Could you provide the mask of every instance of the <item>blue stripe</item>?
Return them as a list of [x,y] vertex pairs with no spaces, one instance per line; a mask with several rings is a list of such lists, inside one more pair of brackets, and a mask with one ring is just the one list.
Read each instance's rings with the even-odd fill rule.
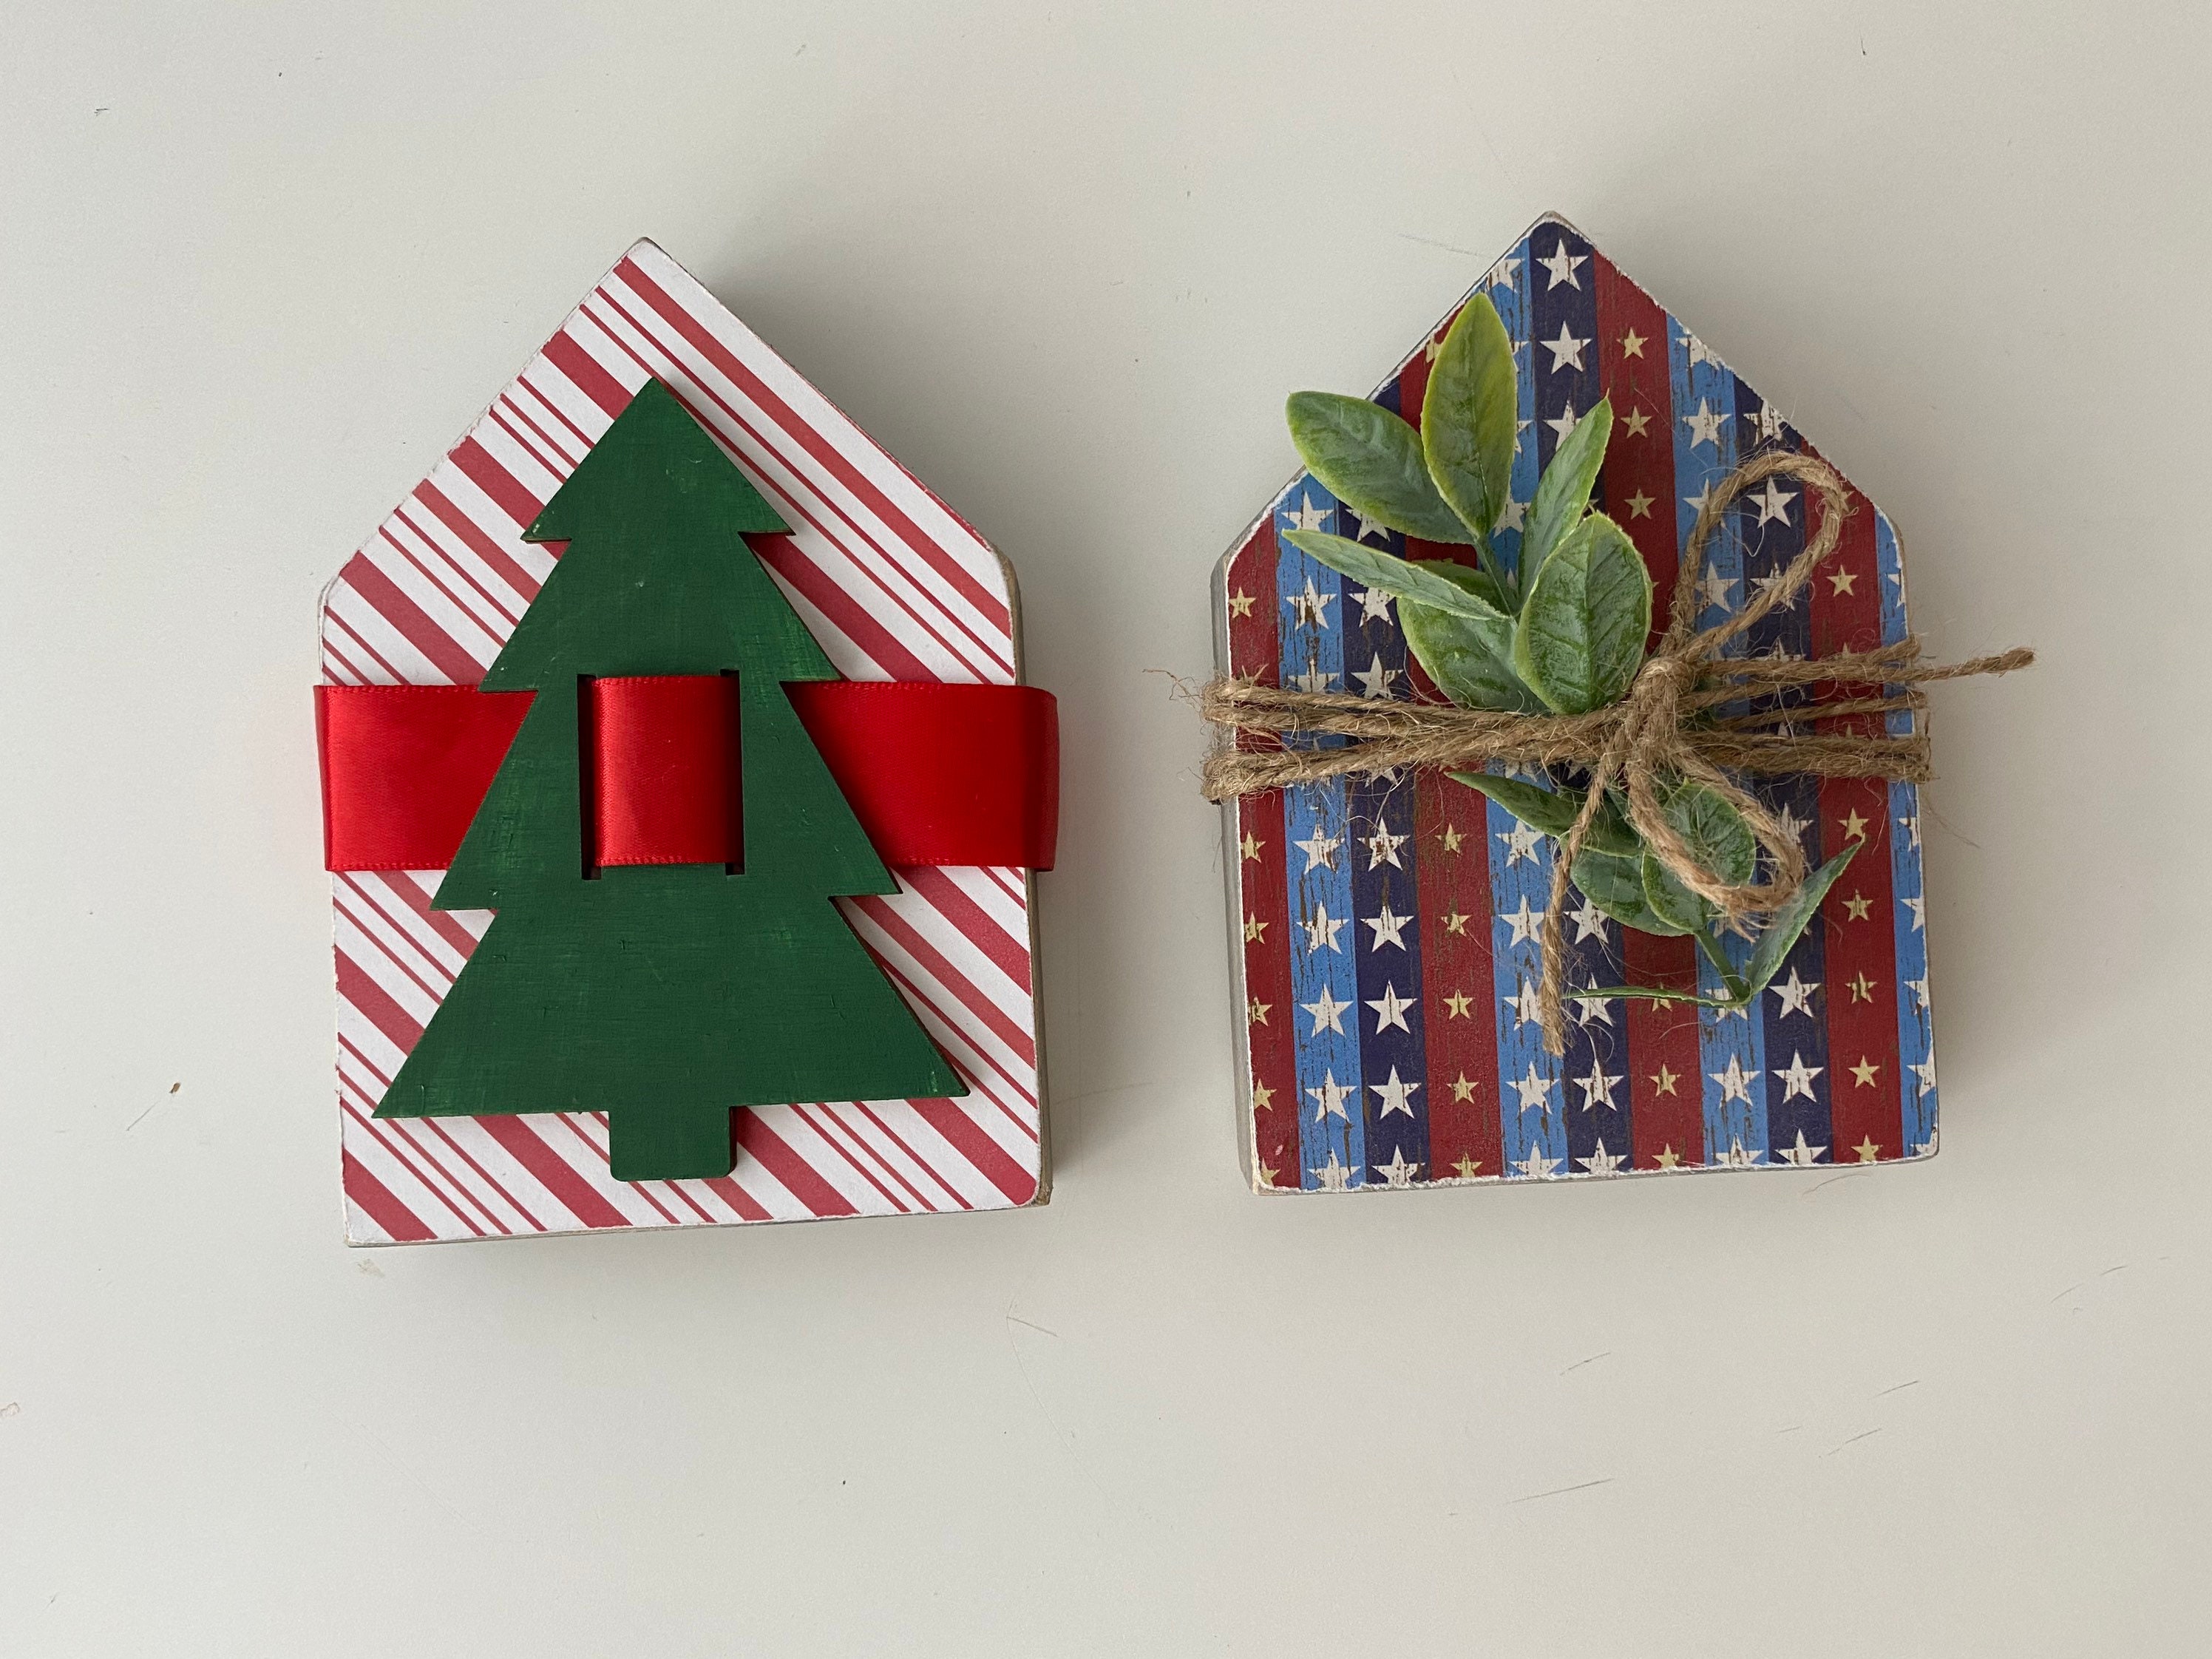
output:
[[[1899,1019],[1901,1104],[1905,1156],[1917,1156],[1935,1150],[1938,1097],[1933,1084],[1932,1012],[1926,1001],[1929,977],[1923,905],[1917,908],[1905,901],[1922,899],[1924,890],[1922,857],[1915,832],[1920,811],[1916,785],[1893,781],[1888,790]],[[1882,603],[1882,633],[1885,644],[1900,641],[1906,633],[1900,552],[1892,525],[1884,514],[1875,513],[1876,565]],[[1910,731],[1912,715],[1906,710],[1888,716],[1892,733]]]
[[[1679,544],[1686,545],[1698,512],[1694,502],[1734,469],[1738,453],[1733,374],[1711,360],[1692,363],[1688,334],[1671,314],[1667,318]],[[1768,1141],[1763,1030],[1759,1022],[1742,1015],[1705,1012],[1701,1016],[1700,1039],[1707,1162],[1739,1158],[1764,1163]],[[1726,585],[1729,607],[1740,606],[1745,596],[1742,550],[1730,522],[1707,546],[1706,564]],[[1699,957],[1699,991],[1709,997],[1726,995],[1716,969]],[[1726,611],[1701,599],[1696,616],[1700,627],[1719,621]],[[1753,946],[1732,937],[1727,943],[1728,957],[1741,968]],[[1727,647],[1729,654],[1741,654],[1745,645],[1740,636]]]
[[[1348,1170],[1345,1184],[1359,1185],[1364,1165],[1364,1139],[1359,1105],[1360,1085],[1352,890],[1349,869],[1349,815],[1345,780],[1332,779],[1286,790],[1286,863],[1293,994],[1303,1185],[1320,1187],[1326,1170]],[[1309,672],[1319,673],[1322,690],[1343,690],[1342,587],[1340,577],[1283,540],[1277,572],[1283,629],[1282,679]],[[1298,526],[1292,512],[1309,505],[1326,514],[1316,528],[1334,529],[1337,503],[1321,486],[1303,477],[1277,504],[1278,536]],[[1311,1010],[1326,1003],[1334,1013],[1318,1017]],[[1321,738],[1319,744],[1340,744],[1342,738]]]

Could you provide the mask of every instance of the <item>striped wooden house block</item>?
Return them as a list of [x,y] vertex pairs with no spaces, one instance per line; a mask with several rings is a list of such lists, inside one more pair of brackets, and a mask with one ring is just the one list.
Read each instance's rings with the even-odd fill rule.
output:
[[[1642,1000],[1571,1000],[1567,1054],[1545,1052],[1534,1000],[1552,847],[1473,790],[1428,774],[1332,781],[1248,797],[1227,807],[1232,958],[1245,1164],[1261,1190],[1322,1190],[1912,1159],[1936,1151],[1936,1109],[1917,790],[1881,781],[1780,778],[1759,787],[1816,865],[1855,840],[1866,843],[1753,1011],[1729,1014]],[[1490,296],[1516,346],[1520,437],[1498,552],[1510,564],[1540,471],[1579,415],[1609,397],[1616,423],[1594,500],[1632,536],[1657,586],[1655,616],[1666,616],[1684,542],[1710,489],[1759,447],[1812,448],[1781,414],[1565,221],[1547,216],[1509,249],[1472,291]],[[1213,581],[1217,651],[1223,672],[1377,696],[1437,696],[1407,652],[1389,596],[1364,591],[1281,539],[1289,529],[1329,531],[1412,558],[1456,558],[1472,550],[1414,541],[1362,519],[1304,473],[1285,488],[1223,558]],[[1792,605],[1775,609],[1732,648],[1806,657],[1894,642],[1908,631],[1899,544],[1887,518],[1855,491],[1841,545]],[[1736,503],[1698,578],[1700,626],[1715,623],[1803,549],[1812,499],[1776,485]],[[1576,896],[1566,933],[1571,989],[1634,982],[1719,991],[1689,939],[1627,932]],[[1371,394],[1418,425],[1431,359],[1456,307]]]
[[[322,675],[330,684],[476,684],[493,661],[554,563],[520,532],[648,378],[668,385],[792,527],[789,534],[750,538],[755,550],[837,669],[848,679],[1012,684],[1020,681],[1018,607],[1012,569],[975,532],[650,241],[641,241],[606,275],[484,414],[348,562],[321,601]],[[1030,876],[1021,868],[901,869],[896,895],[836,900],[844,916],[971,1089],[963,1099],[819,1102],[745,1109],[738,1113],[736,1168],[723,1179],[623,1183],[610,1177],[605,1116],[586,1112],[376,1120],[375,1106],[492,918],[431,908],[441,871],[338,872],[333,878],[342,1181],[347,1241],[362,1244],[1011,1207],[1042,1201],[1048,1190]]]

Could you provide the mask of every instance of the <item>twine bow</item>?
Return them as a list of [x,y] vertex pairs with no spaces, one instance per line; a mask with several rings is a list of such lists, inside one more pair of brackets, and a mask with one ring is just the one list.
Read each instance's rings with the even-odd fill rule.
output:
[[[1785,905],[1807,878],[1807,861],[1796,837],[1729,773],[1928,781],[1933,775],[1926,723],[1893,735],[1877,723],[1890,712],[1923,710],[1926,682],[2014,671],[2034,660],[2026,647],[1948,666],[1922,663],[1917,635],[1877,648],[1809,659],[1723,655],[1725,647],[1777,608],[1791,603],[1838,544],[1850,504],[1840,477],[1815,458],[1777,449],[1750,458],[1709,492],[1684,548],[1666,631],[1620,702],[1581,714],[1504,713],[1431,702],[1395,702],[1217,678],[1199,694],[1201,715],[1216,726],[1241,733],[1341,735],[1358,741],[1340,747],[1230,748],[1214,755],[1204,768],[1205,794],[1213,801],[1337,775],[1372,775],[1406,767],[1568,764],[1588,769],[1589,781],[1581,809],[1554,859],[1542,927],[1541,1026],[1549,1052],[1565,1052],[1563,914],[1572,865],[1617,780],[1629,819],[1653,857],[1684,886],[1710,903],[1724,925],[1738,928]],[[1741,610],[1704,631],[1695,629],[1698,575],[1708,544],[1735,498],[1776,477],[1796,477],[1824,504],[1820,526],[1799,556]],[[1706,869],[1662,808],[1661,780],[1675,775],[1705,786],[1736,810],[1766,856],[1767,878],[1732,884]],[[1824,685],[1844,690],[1840,699],[1718,715],[1724,706]],[[1856,730],[1803,732],[1803,722],[1856,716]]]

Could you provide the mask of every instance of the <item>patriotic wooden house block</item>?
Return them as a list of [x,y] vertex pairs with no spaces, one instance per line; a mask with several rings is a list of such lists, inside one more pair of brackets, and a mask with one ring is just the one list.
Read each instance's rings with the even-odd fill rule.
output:
[[[656,246],[641,240],[610,271],[484,415],[348,562],[323,597],[322,673],[328,685],[474,685],[483,678],[555,562],[520,534],[648,379],[669,386],[793,529],[751,544],[837,670],[848,679],[1015,684],[1020,678],[1018,617],[1012,570],[986,543]],[[348,1242],[371,1243],[1019,1206],[1047,1191],[1030,878],[1021,868],[900,869],[896,894],[836,901],[849,924],[971,1089],[963,1099],[815,1102],[740,1110],[735,1167],[727,1178],[629,1182],[611,1178],[604,1114],[375,1119],[382,1095],[491,921],[491,913],[433,909],[441,871],[343,872],[333,877],[343,1184]]]
[[[1908,783],[1784,778],[1762,790],[1818,863],[1855,838],[1867,842],[1753,1012],[1723,1015],[1644,1001],[1571,1002],[1567,1054],[1544,1052],[1534,1002],[1551,844],[1463,786],[1426,774],[1325,782],[1244,798],[1226,809],[1244,1158],[1256,1189],[1321,1190],[1914,1158],[1935,1152],[1936,1116],[1917,791]],[[1629,531],[1657,584],[1656,616],[1665,617],[1685,538],[1710,487],[1762,445],[1810,449],[1782,415],[1564,220],[1543,218],[1480,282],[1516,343],[1522,435],[1500,554],[1510,562],[1539,472],[1577,415],[1609,396],[1616,421],[1595,502]],[[1409,654],[1388,595],[1364,591],[1281,540],[1288,529],[1328,531],[1420,559],[1472,551],[1416,542],[1361,520],[1304,474],[1281,491],[1216,570],[1217,648],[1225,673],[1391,698],[1437,695]],[[1899,546],[1887,518],[1856,495],[1842,544],[1794,607],[1776,610],[1739,647],[1802,656],[1893,642],[1907,632]],[[1710,625],[1803,549],[1806,501],[1796,491],[1741,500],[1699,579],[1699,623]],[[1627,933],[1577,896],[1566,931],[1572,985],[1716,983],[1688,940]],[[1449,317],[1373,393],[1374,401],[1418,422],[1430,361]]]

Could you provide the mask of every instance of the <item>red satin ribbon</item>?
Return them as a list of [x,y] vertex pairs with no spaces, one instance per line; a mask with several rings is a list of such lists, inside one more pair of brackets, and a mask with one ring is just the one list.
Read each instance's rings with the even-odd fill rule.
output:
[[[1051,868],[1058,822],[1057,708],[1050,694],[1029,687],[836,681],[787,685],[793,705],[881,858],[895,868],[958,864]],[[327,869],[441,869],[449,865],[522,720],[532,693],[483,693],[471,687],[318,687],[315,691]],[[592,860],[599,864],[739,863],[742,846],[734,682],[722,676],[665,676],[589,680],[580,711]]]

